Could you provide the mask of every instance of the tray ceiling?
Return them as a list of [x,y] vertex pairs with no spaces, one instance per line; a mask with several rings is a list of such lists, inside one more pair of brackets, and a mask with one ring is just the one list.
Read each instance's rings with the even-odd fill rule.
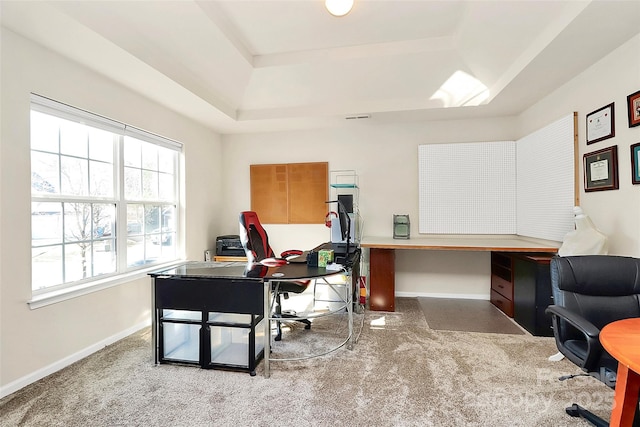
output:
[[153,1],[125,1],[1,2],[2,25],[221,133],[231,133],[306,128],[343,124],[346,116],[369,115],[371,120],[426,120],[518,114],[639,32],[640,1],[455,1],[355,0],[354,10],[339,19],[326,12],[323,0],[301,0]]

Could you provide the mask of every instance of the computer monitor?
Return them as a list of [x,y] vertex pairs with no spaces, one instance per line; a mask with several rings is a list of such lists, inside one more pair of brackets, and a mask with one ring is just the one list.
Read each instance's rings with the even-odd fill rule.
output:
[[337,202],[338,206],[338,219],[339,219],[342,241],[347,243],[347,253],[349,245],[351,234],[351,219],[349,213],[347,209],[339,198]]
[[337,196],[339,203],[340,201],[347,212],[348,213],[354,213],[353,204],[353,195],[351,194],[342,194]]
[[332,230],[332,235],[331,246],[334,251],[337,263],[345,263],[350,254],[354,252],[357,248],[353,238],[353,219],[350,215],[347,209],[341,200],[332,200],[325,203],[337,203],[337,216],[336,220],[332,222],[331,226]]

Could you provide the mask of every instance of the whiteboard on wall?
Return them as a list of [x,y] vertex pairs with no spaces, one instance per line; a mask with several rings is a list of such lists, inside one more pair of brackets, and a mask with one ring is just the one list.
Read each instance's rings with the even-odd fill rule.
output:
[[558,241],[562,241],[566,233],[574,229],[574,218],[573,209],[575,202],[575,143],[574,114],[571,114],[517,141],[516,152],[518,177],[517,186],[517,234],[532,237]]
[[516,180],[515,143],[511,141],[493,142],[419,145],[419,232],[432,234],[516,234]]
[[571,114],[517,141],[507,141],[420,145],[418,150],[419,168],[419,233],[432,234],[513,234],[557,241],[562,241],[566,233],[573,229],[573,207],[575,203],[575,131],[574,114]]

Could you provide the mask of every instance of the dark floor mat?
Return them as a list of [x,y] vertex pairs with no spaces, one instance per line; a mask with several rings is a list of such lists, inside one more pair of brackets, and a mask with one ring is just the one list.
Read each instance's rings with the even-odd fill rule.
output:
[[437,330],[476,332],[510,334],[525,334],[523,330],[488,301],[483,300],[430,298],[418,297],[418,301],[427,321],[428,326],[432,329]]

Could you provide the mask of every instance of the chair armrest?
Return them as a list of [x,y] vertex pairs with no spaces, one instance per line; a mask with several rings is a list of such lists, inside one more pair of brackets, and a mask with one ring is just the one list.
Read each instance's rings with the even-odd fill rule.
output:
[[[568,310],[564,307],[555,305],[550,305],[544,312],[552,315],[552,320],[556,344],[558,348],[567,358],[587,372],[594,370],[603,351],[602,345],[600,344],[599,337],[600,330],[588,320],[577,314]],[[560,320],[563,320],[576,330],[584,335],[587,345],[586,357],[584,359],[580,356],[574,353],[565,347],[563,340],[559,332]]]
[[568,310],[564,307],[555,305],[551,305],[544,311],[547,313],[558,317],[566,321],[586,336],[593,339],[598,339],[600,331],[598,328],[586,319]]
[[281,253],[281,258],[283,258],[285,259],[292,256],[297,256],[302,255],[303,251],[301,250],[288,250]]
[[287,264],[287,260],[280,258],[265,258],[258,263],[260,264],[269,267],[276,267],[281,266]]

